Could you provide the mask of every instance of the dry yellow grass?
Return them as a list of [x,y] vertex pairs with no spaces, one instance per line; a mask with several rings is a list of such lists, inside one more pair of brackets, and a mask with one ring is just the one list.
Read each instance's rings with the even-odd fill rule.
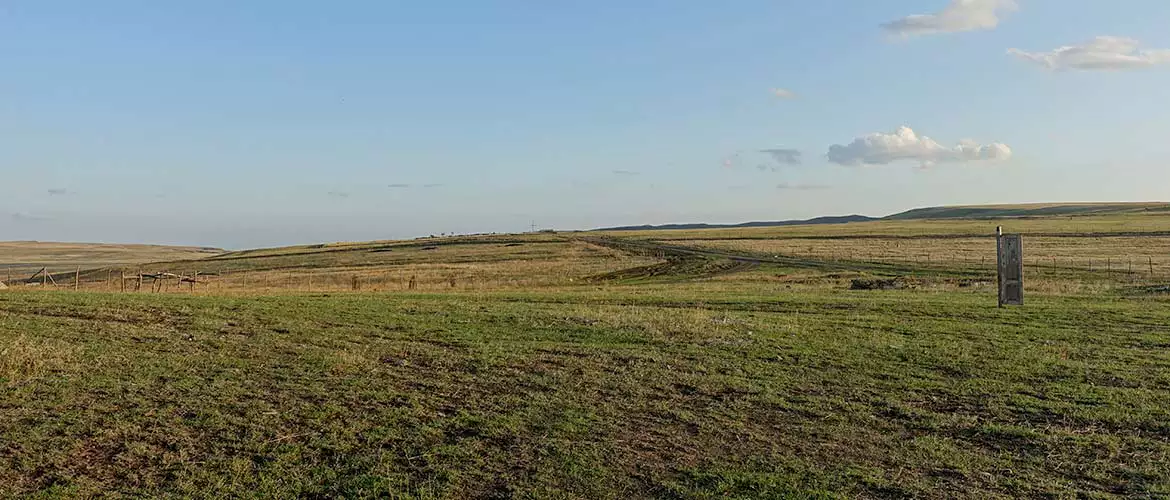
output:
[[[139,267],[99,269],[83,273],[81,290],[121,291],[120,281],[123,271],[127,277],[127,291],[143,293],[260,293],[370,291],[479,291],[544,287],[571,286],[586,277],[659,262],[654,259],[627,255],[612,249],[580,241],[553,240],[544,235],[525,236],[517,240],[446,244],[450,240],[435,240],[429,244],[413,242],[387,242],[339,245],[330,251],[320,248],[297,247],[284,254],[271,250],[222,258],[149,264],[140,267],[146,273],[168,272],[185,276],[199,272],[198,284],[182,283],[177,278],[156,282],[147,277],[141,289],[136,284]],[[72,277],[68,276],[57,288],[72,288]]]
[[220,254],[222,250],[197,247],[180,247],[149,245],[40,242],[0,242],[0,280],[22,279],[44,267],[55,273],[68,272],[80,267],[86,269],[108,266],[119,266],[160,261],[197,259]]
[[[119,291],[121,273],[127,273],[127,291],[143,293],[254,294],[367,291],[469,292],[577,287],[584,278],[662,262],[654,258],[629,255],[615,249],[573,238],[577,235],[527,234],[328,244],[237,252],[207,258],[95,269],[82,274],[81,290]],[[671,244],[765,256],[797,257],[812,262],[897,265],[891,272],[910,272],[914,269],[978,271],[973,275],[994,275],[995,247],[992,235],[996,224],[1025,234],[1026,264],[1030,278],[1054,279],[1049,285],[1033,281],[1029,288],[1070,294],[1080,289],[1075,276],[1065,276],[1072,281],[1058,283],[1058,275],[1073,270],[1114,271],[1104,278],[1132,283],[1141,279],[1160,279],[1170,275],[1170,216],[1151,213],[1002,220],[926,220],[756,229],[629,232],[613,233],[623,238],[642,237]],[[819,266],[792,269],[748,268],[723,276],[707,276],[704,280],[731,283],[772,283],[782,286],[839,286],[841,277],[827,279]],[[137,287],[138,271],[149,273],[167,272],[187,276],[199,272],[199,283],[193,286],[176,278]],[[72,276],[67,275],[57,288],[72,288]]]
[[0,338],[0,378],[7,387],[13,387],[32,380],[75,367],[78,361],[77,348],[66,342],[30,336],[22,334],[11,338]]
[[[993,237],[977,238],[950,238],[776,239],[692,240],[673,240],[674,244],[766,255],[798,256],[821,260],[852,260],[875,262],[964,265],[992,267],[996,257],[995,241]],[[1148,271],[1151,262],[1155,269],[1170,274],[1170,236],[1058,237],[1033,236],[1024,238],[1026,263],[1030,265],[1052,266],[1067,267],[1102,269],[1109,265],[1115,270],[1128,269],[1131,263],[1138,270]]]
[[337,350],[333,353],[331,361],[331,371],[335,374],[369,373],[377,369],[378,365],[378,360],[372,358],[365,349],[349,348],[345,348]]

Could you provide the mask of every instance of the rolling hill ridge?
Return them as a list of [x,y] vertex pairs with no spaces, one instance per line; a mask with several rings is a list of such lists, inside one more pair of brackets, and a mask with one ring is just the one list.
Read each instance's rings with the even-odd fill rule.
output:
[[803,220],[759,221],[736,224],[684,223],[656,225],[624,226],[596,229],[600,231],[678,230],[693,229],[721,229],[810,225],[840,224],[886,220],[964,219],[1015,218],[1051,216],[1105,215],[1150,212],[1170,212],[1170,203],[1161,202],[1072,203],[1047,203],[927,207],[913,209],[882,217],[871,217],[862,215],[826,216]]

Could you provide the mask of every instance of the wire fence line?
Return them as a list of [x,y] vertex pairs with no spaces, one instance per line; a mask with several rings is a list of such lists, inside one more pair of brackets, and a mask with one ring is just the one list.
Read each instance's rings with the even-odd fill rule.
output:
[[[199,291],[278,291],[301,292],[481,290],[531,287],[575,283],[571,275],[542,276],[537,273],[522,273],[512,277],[447,269],[414,269],[402,267],[397,269],[321,269],[301,268],[230,271],[226,270],[200,269],[142,272],[118,268],[56,270],[38,273],[31,278],[0,274],[9,287],[18,286],[134,292],[172,293]],[[763,248],[697,245],[696,248],[707,248],[760,256],[793,258],[813,262],[829,262],[864,270],[869,265],[895,265],[909,272],[973,272],[994,279],[997,265],[993,247],[964,245],[951,249],[928,245],[925,250],[904,242],[895,246],[833,245],[810,247],[790,245],[785,248],[766,248],[779,253],[763,252]],[[1167,245],[1147,246],[1127,255],[1125,248],[1096,246],[1083,249],[1083,254],[1067,247],[1053,253],[1042,247],[1030,253],[1025,245],[1024,269],[1027,276],[1058,279],[1095,279],[1126,282],[1156,282],[1170,280],[1170,239],[1166,239]]]
[[[1025,250],[1024,265],[1025,271],[1032,275],[1049,276],[1074,274],[1132,278],[1170,279],[1170,253],[1159,255],[1128,255],[1081,257],[1065,255],[1028,255]],[[925,271],[936,270],[982,270],[994,275],[998,266],[995,254],[974,256],[955,253],[910,253],[903,255],[893,255],[852,250],[839,252],[811,251],[797,251],[787,255],[774,253],[775,257],[783,256],[806,260],[842,263],[900,265]]]
[[279,292],[412,291],[471,290],[517,288],[573,282],[573,278],[560,277],[544,278],[527,278],[449,273],[354,272],[339,270],[242,271],[230,272],[201,271],[140,273],[109,269],[91,270],[42,274],[33,279],[28,277],[0,282],[12,287],[58,290],[79,290],[136,293],[168,293],[234,291]]

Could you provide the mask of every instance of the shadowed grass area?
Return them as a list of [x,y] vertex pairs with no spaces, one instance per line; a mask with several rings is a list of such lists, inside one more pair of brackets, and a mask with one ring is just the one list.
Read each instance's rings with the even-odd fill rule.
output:
[[[50,293],[0,294],[0,346],[25,345],[19,350],[1,348],[0,367],[31,366],[22,360],[38,352],[50,359],[36,368],[0,369],[6,390],[0,397],[0,493],[259,496],[407,494],[420,497],[630,497],[1005,496],[1170,494],[1170,356],[1164,326],[1170,323],[1170,303],[1158,297],[1035,297],[1026,309],[995,309],[984,294],[954,291],[859,293],[808,288],[779,295],[759,290],[728,290],[715,281],[534,292],[428,295],[347,294],[241,298]],[[45,355],[47,346],[66,347],[63,359]]]

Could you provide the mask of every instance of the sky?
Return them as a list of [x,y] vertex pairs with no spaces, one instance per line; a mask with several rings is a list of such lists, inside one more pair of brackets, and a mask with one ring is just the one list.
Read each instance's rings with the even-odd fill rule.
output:
[[763,0],[427,1],[204,0],[196,2],[53,0],[0,0],[0,240],[89,241],[203,245],[234,249],[302,243],[402,238],[444,233],[515,232],[538,228],[581,229],[618,225],[694,222],[722,223],[851,214],[879,216],[921,206],[1021,202],[1170,200],[1170,2],[1075,0]]

